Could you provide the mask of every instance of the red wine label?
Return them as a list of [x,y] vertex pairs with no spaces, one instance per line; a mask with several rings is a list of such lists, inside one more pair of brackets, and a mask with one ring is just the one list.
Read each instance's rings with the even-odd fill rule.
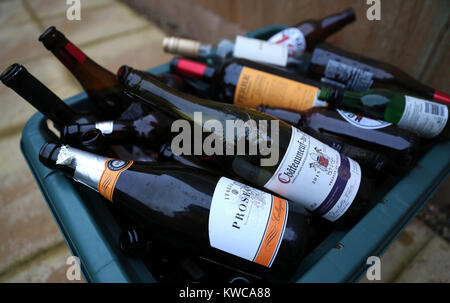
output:
[[306,110],[314,106],[325,106],[326,103],[317,99],[319,89],[315,87],[268,73],[247,67],[243,67],[237,84],[234,99],[234,104],[237,105],[255,109],[262,104],[270,107],[283,108],[298,111]]
[[286,66],[288,57],[288,48],[283,45],[278,45],[265,41],[241,36],[237,36],[235,44],[233,53],[233,57],[238,58],[243,58],[254,61],[271,64],[282,66]]
[[368,129],[377,129],[386,127],[392,125],[392,123],[390,123],[380,120],[376,120],[362,116],[354,114],[355,113],[347,112],[339,109],[335,109],[346,121],[355,126],[359,128]]
[[361,170],[359,164],[353,160],[341,154],[332,148],[297,129],[293,126],[291,139],[287,150],[275,173],[264,187],[294,202],[300,203],[306,208],[331,221],[339,219],[351,205],[358,191],[361,179]]
[[399,123],[398,121],[398,126],[415,132],[421,136],[427,138],[432,138],[438,136],[444,128],[448,120],[448,106],[409,96],[405,96],[405,108]]
[[65,47],[65,48],[79,63],[83,63],[86,60],[87,56],[78,48],[73,44],[70,42],[68,42]]
[[289,57],[300,57],[306,49],[306,40],[304,34],[297,28],[288,28],[281,31],[267,40],[272,43],[286,45],[288,48],[288,53]]
[[118,179],[122,172],[129,168],[133,163],[133,161],[126,161],[115,159],[108,159],[105,163],[105,168],[100,178],[98,185],[98,192],[107,199],[112,202],[113,200],[113,193]]
[[369,90],[373,83],[373,73],[366,71],[360,69],[334,60],[329,60],[327,64],[325,69],[324,76],[328,79],[334,80],[345,85],[345,88],[349,90],[359,92],[363,92]]
[[288,204],[286,200],[277,197],[225,177],[222,177],[217,184],[212,199],[209,217],[209,225],[208,229],[210,245],[221,250],[267,267],[271,266],[275,259],[283,237],[288,215]]

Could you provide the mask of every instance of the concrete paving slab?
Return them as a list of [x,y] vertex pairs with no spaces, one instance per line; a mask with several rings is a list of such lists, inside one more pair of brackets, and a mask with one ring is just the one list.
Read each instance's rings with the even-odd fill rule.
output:
[[31,16],[28,11],[24,9],[22,1],[12,0],[5,0],[0,2],[0,26],[16,24],[25,22],[31,20]]
[[125,64],[140,69],[147,69],[167,62],[173,57],[162,50],[162,41],[166,34],[154,25],[150,25],[142,29],[126,35],[103,41],[84,47],[83,51],[94,60],[115,74],[119,67]]
[[[69,6],[65,0],[26,0],[27,4],[38,18],[43,19],[50,17],[66,17],[66,13]],[[118,1],[112,0],[81,0],[81,17],[83,17],[83,14],[86,10],[97,7],[115,3]]]
[[71,21],[67,19],[65,15],[61,17],[49,18],[44,18],[40,20],[44,27],[43,30],[52,25],[65,34],[67,38],[77,45],[81,46],[86,43],[100,39],[104,40],[112,36],[116,36],[128,32],[147,26],[149,22],[131,10],[125,5],[121,3],[114,3],[107,6],[102,6],[98,8],[86,10],[83,14],[80,21]]
[[403,269],[430,240],[434,235],[433,231],[422,222],[414,218],[409,225],[402,231],[396,239],[381,257],[381,280],[368,280],[365,276],[359,281],[363,283],[386,282],[392,282],[400,273]]
[[63,240],[60,232],[38,188],[36,183],[23,158],[19,148],[19,143],[20,134],[16,134],[18,135],[0,140],[0,158],[4,160],[0,174],[0,276],[7,270],[16,263],[30,255],[36,254],[41,250],[55,243]]
[[394,282],[403,283],[407,282],[412,283],[450,283],[450,244],[439,236],[435,236],[427,245],[404,269]]
[[85,282],[81,275],[81,280],[69,280],[67,277],[67,271],[71,272],[71,264],[67,264],[67,260],[71,255],[71,254],[64,242],[59,242],[49,250],[43,253],[32,260],[24,263],[15,269],[15,271],[9,273],[3,277],[0,277],[0,282],[8,282],[21,283],[25,282],[50,283],[76,283]]

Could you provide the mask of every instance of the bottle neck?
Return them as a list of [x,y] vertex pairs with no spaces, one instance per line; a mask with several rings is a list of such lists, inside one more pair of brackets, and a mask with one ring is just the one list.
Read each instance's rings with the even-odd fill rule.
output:
[[14,64],[9,67],[1,74],[0,78],[4,84],[12,89],[44,115],[60,127],[66,124],[76,123],[76,113],[42,83],[32,75],[21,65]]
[[344,95],[350,92],[346,91],[344,92],[342,89],[334,88],[326,86],[321,86],[318,93],[318,99],[327,102],[330,106],[339,108],[339,107],[342,103]]
[[66,175],[87,186],[96,191],[98,191],[98,185],[103,173],[105,169],[105,163],[108,159],[108,158],[87,152],[65,145],[46,144],[40,151],[40,161],[49,168],[61,170]]
[[333,34],[341,29],[348,24],[351,23],[356,20],[356,18],[355,13],[353,9],[348,9],[344,11],[324,18],[320,20],[320,26],[323,33],[323,37],[325,38]]
[[211,83],[213,79],[215,73],[215,69],[206,65],[206,64],[186,59],[182,58],[173,58],[170,64],[172,71],[182,76],[189,77],[187,78],[198,80],[202,80]]
[[65,143],[72,144],[78,144],[83,143],[83,145],[104,144],[104,142],[92,142],[95,138],[91,137],[97,134],[93,130],[99,130],[102,136],[101,140],[105,139],[110,144],[127,144],[135,138],[135,129],[132,121],[101,121],[101,122],[82,124],[76,124],[64,126],[61,138]]

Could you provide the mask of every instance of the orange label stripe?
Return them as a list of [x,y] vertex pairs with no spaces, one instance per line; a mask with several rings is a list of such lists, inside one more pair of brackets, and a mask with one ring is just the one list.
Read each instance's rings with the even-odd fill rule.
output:
[[112,199],[115,186],[119,177],[122,172],[130,167],[133,163],[133,161],[130,161],[126,166],[119,170],[115,171],[112,170],[108,168],[108,162],[113,160],[115,159],[108,159],[105,163],[105,169],[102,174],[102,175],[98,184],[98,189],[99,193],[110,201],[114,201]]
[[254,260],[257,263],[267,267],[270,267],[277,253],[279,245],[280,245],[284,231],[287,218],[287,201],[278,197],[273,196],[273,201],[272,208],[270,216],[262,242]]

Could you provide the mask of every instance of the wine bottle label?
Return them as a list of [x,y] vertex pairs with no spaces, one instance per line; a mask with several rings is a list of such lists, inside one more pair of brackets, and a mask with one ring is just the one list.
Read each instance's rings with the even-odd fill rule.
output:
[[110,201],[113,201],[113,193],[118,179],[122,172],[129,168],[133,163],[133,161],[126,161],[115,159],[109,159],[105,161],[105,168],[102,174],[98,183],[98,192]]
[[288,204],[286,200],[277,197],[225,177],[222,177],[217,184],[212,199],[209,217],[209,225],[208,229],[210,245],[221,250],[270,268],[275,259],[282,240],[285,229],[288,216]]
[[237,84],[234,99],[234,104],[237,105],[256,109],[259,105],[265,105],[270,107],[283,108],[298,111],[306,110],[314,106],[326,106],[325,102],[318,100],[317,96],[319,89],[315,87],[268,73],[247,67],[243,67]]
[[320,47],[316,47],[313,52],[311,59],[311,63],[314,65],[322,66],[326,67],[329,61],[333,60],[340,63],[371,73],[373,79],[383,79],[390,78],[393,76],[381,68],[375,67],[353,59],[346,57],[330,51],[321,49]]
[[101,131],[102,134],[110,134],[113,132],[113,128],[114,122],[112,121],[104,121],[102,122],[96,122],[95,124],[95,128]]
[[380,120],[376,120],[362,116],[354,114],[355,113],[347,112],[339,109],[335,109],[346,121],[355,126],[359,128],[368,129],[378,129],[386,127],[392,125],[392,123],[389,123],[385,121]]
[[432,138],[438,136],[444,128],[448,119],[448,107],[444,105],[409,96],[405,96],[405,109],[397,126],[413,131],[426,138]]
[[357,92],[363,92],[369,90],[373,83],[373,73],[361,70],[361,69],[342,63],[338,62],[334,60],[329,60],[326,66],[324,74],[326,78],[334,80],[344,84],[346,89]]
[[297,28],[286,28],[267,40],[272,43],[286,45],[288,48],[289,54],[288,52],[289,57],[297,58],[302,55],[306,48],[306,40],[304,34]]
[[237,35],[233,53],[233,56],[237,58],[243,58],[259,62],[277,65],[282,66],[286,66],[287,62],[288,54],[288,49],[283,45],[278,45],[261,40],[239,36]]
[[294,202],[300,203],[306,208],[329,220],[334,221],[341,217],[352,203],[358,191],[361,179],[361,170],[359,164],[351,159],[341,154],[327,145],[319,141],[292,126],[291,139],[287,150],[275,173],[265,185],[266,188]]

